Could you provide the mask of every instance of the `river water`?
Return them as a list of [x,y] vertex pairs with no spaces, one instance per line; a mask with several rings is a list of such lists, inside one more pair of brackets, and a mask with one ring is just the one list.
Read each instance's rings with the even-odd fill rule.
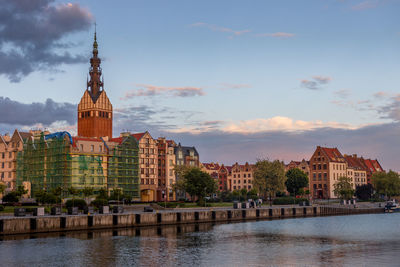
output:
[[304,218],[224,224],[209,224],[170,226],[156,228],[126,229],[114,231],[74,232],[62,234],[5,237],[0,243],[0,266],[7,266],[204,266],[373,266],[400,266],[400,213],[395,214],[379,214]]

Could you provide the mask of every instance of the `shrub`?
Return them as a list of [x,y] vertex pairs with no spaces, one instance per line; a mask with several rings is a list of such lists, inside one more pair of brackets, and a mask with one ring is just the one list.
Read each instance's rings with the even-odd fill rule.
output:
[[66,202],[66,207],[68,208],[73,207],[77,207],[81,210],[83,210],[86,206],[87,208],[87,204],[85,200],[81,199],[71,199]]
[[5,210],[3,209],[5,209],[3,205],[0,205],[0,212],[3,211]]
[[19,201],[19,198],[16,192],[12,191],[14,192],[11,192],[4,196],[2,200],[3,200],[3,202],[11,203],[15,203]]
[[305,198],[301,198],[285,197],[281,197],[273,200],[273,204],[276,205],[288,205],[296,203],[294,204],[300,204],[298,203],[305,201],[303,202],[309,203],[309,200]]
[[106,199],[97,198],[91,202],[91,205],[94,206],[98,208],[102,206],[107,206],[108,204],[108,200]]

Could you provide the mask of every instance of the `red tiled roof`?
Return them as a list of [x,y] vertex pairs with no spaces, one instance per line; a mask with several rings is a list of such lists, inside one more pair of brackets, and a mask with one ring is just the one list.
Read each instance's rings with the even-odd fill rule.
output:
[[205,168],[209,170],[219,170],[220,168],[219,164],[217,163],[202,163]]
[[138,133],[132,134],[133,138],[134,136],[138,142],[145,134],[145,132],[142,133]]
[[376,172],[384,171],[383,170],[381,166],[377,160],[365,159],[364,158],[364,162],[368,168],[369,171],[373,173]]
[[354,156],[347,156],[346,154],[345,158],[346,162],[347,162],[349,167],[352,168],[361,170],[365,169],[365,165],[364,167],[360,160],[360,159]]
[[321,147],[321,150],[323,150],[327,156],[328,156],[330,161],[340,161],[339,158],[342,159],[344,159],[343,155],[340,152],[337,148],[333,148]]
[[114,138],[110,138],[109,141],[112,142],[116,142],[120,144],[124,141],[124,137],[118,137]]

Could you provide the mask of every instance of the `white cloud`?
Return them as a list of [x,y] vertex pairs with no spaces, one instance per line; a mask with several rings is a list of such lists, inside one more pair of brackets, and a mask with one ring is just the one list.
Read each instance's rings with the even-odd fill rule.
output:
[[119,98],[122,100],[126,100],[130,99],[134,97],[149,96],[155,96],[163,94],[168,94],[172,96],[183,97],[203,96],[205,93],[202,88],[198,87],[169,87],[150,85],[137,85],[141,88],[132,90],[126,92],[124,97]]

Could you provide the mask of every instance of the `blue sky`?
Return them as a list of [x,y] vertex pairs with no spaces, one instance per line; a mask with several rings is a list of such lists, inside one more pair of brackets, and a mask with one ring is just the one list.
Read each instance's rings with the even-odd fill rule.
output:
[[[75,107],[84,92],[94,29],[93,22],[97,22],[99,49],[105,81],[105,89],[116,111],[114,135],[125,129],[135,132],[148,129],[154,137],[162,135],[197,146],[204,161],[253,161],[259,157],[278,158],[286,161],[310,156],[316,145],[338,146],[343,153],[356,153],[381,160],[384,167],[400,170],[398,156],[394,147],[399,146],[400,98],[399,94],[400,52],[400,1],[392,0],[222,1],[155,1],[109,0],[83,1],[19,0],[2,8],[20,12],[27,20],[42,16],[48,20],[47,24],[30,32],[28,23],[0,37],[0,46],[5,60],[0,61],[0,97],[9,98],[6,107],[11,102],[29,108],[33,102],[43,105],[43,113],[49,105],[44,104],[47,99],[54,101],[55,109],[60,108],[67,113]],[[71,112],[71,119],[54,115],[53,121],[38,118],[29,122],[13,123],[9,120],[0,121],[2,133],[15,128],[26,129],[41,127],[74,131],[76,114]],[[49,53],[45,61],[33,56],[44,52]],[[11,20],[3,19],[0,23],[11,29]],[[18,62],[12,55],[13,49],[22,57]],[[23,58],[29,62],[31,70],[24,69]],[[70,54],[61,58],[57,56],[66,52]],[[41,47],[30,51],[30,46]],[[16,37],[15,31],[25,37]]]

